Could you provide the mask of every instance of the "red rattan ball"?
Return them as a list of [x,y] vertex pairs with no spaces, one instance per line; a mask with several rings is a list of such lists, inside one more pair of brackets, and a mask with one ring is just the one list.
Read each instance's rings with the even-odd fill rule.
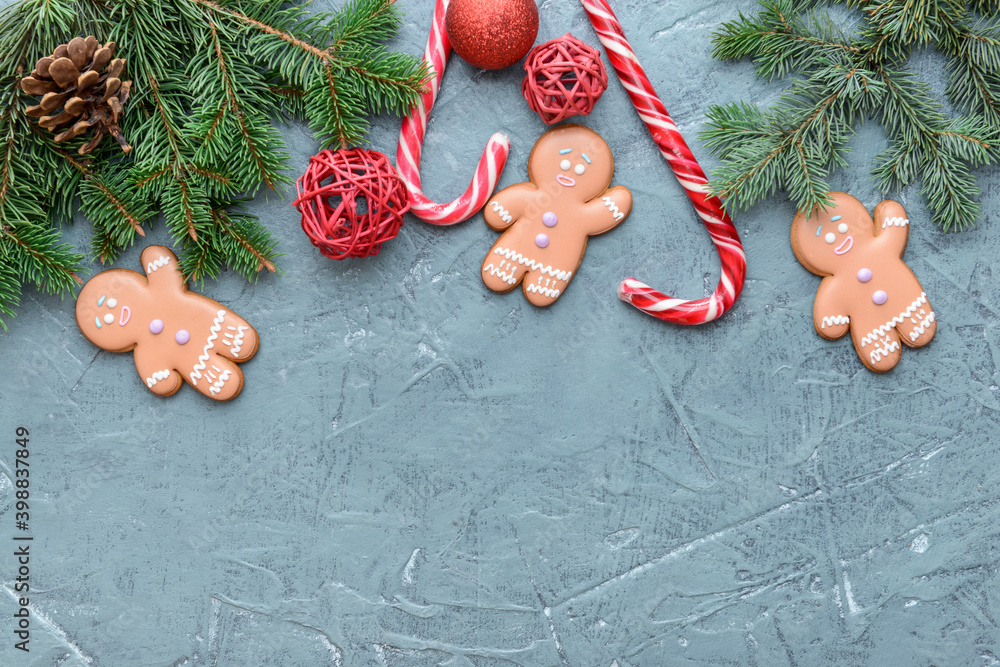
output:
[[311,241],[326,256],[335,259],[376,256],[383,243],[395,238],[403,223],[403,216],[410,207],[404,183],[387,157],[376,151],[352,148],[334,151],[326,150],[311,158],[307,171],[296,181],[297,198],[293,204],[302,215],[302,227]]
[[522,93],[532,110],[539,114],[545,123],[551,125],[575,115],[588,115],[607,88],[608,76],[599,51],[567,33],[562,37],[548,41],[536,47],[529,53],[524,66],[527,74],[522,84]]

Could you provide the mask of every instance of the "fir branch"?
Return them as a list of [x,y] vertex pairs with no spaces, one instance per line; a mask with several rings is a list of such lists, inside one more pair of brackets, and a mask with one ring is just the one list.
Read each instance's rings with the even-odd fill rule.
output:
[[0,244],[0,266],[0,327],[5,331],[9,330],[3,316],[12,317],[16,314],[14,310],[20,303],[21,285],[20,279],[17,271],[13,264],[8,261],[4,255]]
[[119,233],[122,240],[119,245],[130,244],[135,235],[145,237],[143,225],[151,214],[147,202],[141,199],[131,197],[132,193],[124,193],[124,174],[119,174],[116,183],[107,182],[103,176],[62,150],[56,149],[58,153],[81,174],[84,184],[84,190],[81,194],[82,199],[90,201],[82,206],[86,216],[92,220],[101,220],[106,227],[121,227],[123,232],[127,228],[131,232],[126,234]]
[[[845,165],[846,143],[861,123],[870,118],[881,122],[892,145],[876,159],[873,174],[885,190],[898,190],[918,180],[935,222],[946,231],[964,229],[979,220],[978,187],[970,169],[996,162],[1000,136],[1000,24],[998,2],[965,3],[958,0],[847,0],[847,6],[862,10],[862,21],[854,36],[841,35],[814,12],[819,3],[809,0],[760,0],[758,14],[723,24],[714,37],[716,57],[730,59],[752,57],[761,77],[775,78],[800,70],[807,78],[794,80],[789,91],[767,112],[739,103],[714,107],[709,112],[709,129],[702,134],[709,147],[723,159],[723,165],[712,174],[711,191],[728,199],[727,208],[743,209],[782,189],[801,210],[812,210],[826,195],[828,175]],[[930,44],[949,56],[948,99],[966,115],[950,119],[928,86],[905,67],[911,48]],[[988,15],[975,20],[974,12]]]
[[[248,16],[238,11],[209,0],[188,0],[192,3],[240,23],[254,28],[265,34],[273,36],[310,55],[322,61],[328,60],[329,55],[325,50],[310,43],[306,40],[298,37],[289,30],[283,30]],[[286,16],[297,19],[301,14],[301,9],[286,10]]]
[[972,114],[982,116],[991,125],[1000,125],[1000,21],[993,19],[984,19],[969,28],[946,67],[949,72],[947,94],[952,104]]
[[182,250],[179,257],[179,267],[187,279],[193,280],[202,287],[206,278],[215,279],[220,275],[225,259],[217,247],[206,239],[198,241],[186,241],[182,246]]
[[232,213],[224,208],[212,208],[212,217],[221,233],[217,244],[231,249],[238,257],[233,267],[249,280],[253,280],[264,269],[274,273],[278,270],[273,260],[278,256],[275,250],[277,244],[271,237],[256,217],[241,213]]
[[295,87],[304,91],[305,99],[303,109],[314,132],[321,137],[323,147],[345,148],[362,141],[369,128],[365,115],[386,111],[400,114],[407,113],[423,90],[429,74],[426,64],[408,55],[387,52],[375,42],[394,33],[400,21],[392,0],[353,0],[326,24],[313,20],[300,21],[301,10],[293,7],[271,11],[268,23],[252,18],[235,9],[211,0],[187,0],[243,27],[247,27],[260,34],[249,42],[248,48],[263,57]]
[[737,21],[723,23],[720,31],[713,35],[713,55],[718,59],[733,60],[749,57],[754,59],[759,76],[770,79],[780,78],[814,60],[839,58],[842,52],[860,53],[859,47],[844,43],[845,39],[829,20],[824,23],[817,17],[809,26],[802,15],[797,14],[795,0],[776,0],[772,2],[762,2],[759,14],[755,17],[747,17],[741,13]]
[[60,234],[57,229],[51,228],[46,229],[29,226],[4,226],[0,227],[0,257],[17,271],[19,276],[23,276],[26,282],[32,282],[40,290],[55,294],[66,294],[72,287],[83,283],[74,270],[82,259],[81,255],[74,253],[69,245],[59,243]]
[[[236,191],[250,191],[257,182],[272,190],[279,184],[291,183],[281,172],[287,169],[287,155],[277,147],[282,146],[282,139],[261,109],[275,108],[277,102],[252,66],[238,53],[242,44],[222,35],[215,22],[207,18],[211,59],[209,66],[200,73],[192,72],[192,87],[202,93],[196,97],[196,102],[203,110],[189,126],[196,138],[201,137],[201,144],[195,157],[200,161],[234,165],[238,169],[245,165],[245,171],[236,177]],[[192,70],[200,63],[192,62]]]
[[[0,10],[0,328],[17,307],[22,284],[65,294],[73,284],[82,257],[61,243],[57,222],[72,219],[78,208],[93,224],[91,251],[101,262],[111,262],[143,232],[155,211],[160,211],[177,246],[184,275],[200,280],[217,276],[228,266],[252,281],[263,271],[278,272],[276,241],[260,221],[238,209],[243,197],[262,188],[276,191],[289,184],[287,146],[274,124],[293,116],[306,120],[324,145],[343,147],[364,142],[371,113],[407,113],[424,88],[429,73],[420,59],[388,51],[379,44],[396,32],[401,19],[393,0],[350,0],[335,13],[309,13],[300,0],[287,5],[273,0],[18,0]],[[38,99],[21,92],[19,81],[38,61],[75,36],[89,35],[118,44],[115,56],[127,59],[124,77],[133,82],[121,124],[135,150],[124,157],[110,141],[82,159],[69,152],[87,141],[83,136],[62,144],[23,112]]]

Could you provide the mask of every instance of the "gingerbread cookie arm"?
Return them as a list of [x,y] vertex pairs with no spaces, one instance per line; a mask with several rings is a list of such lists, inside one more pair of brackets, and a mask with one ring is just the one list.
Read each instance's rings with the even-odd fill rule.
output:
[[892,253],[892,256],[899,257],[903,255],[908,241],[909,223],[905,209],[898,202],[891,200],[884,200],[875,207],[873,214],[876,238],[876,244],[887,253]]
[[538,192],[537,188],[530,183],[519,183],[508,187],[496,193],[492,199],[484,206],[483,213],[487,224],[492,228],[498,231],[504,231],[525,214]]
[[817,333],[823,337],[831,340],[842,337],[848,332],[850,325],[850,319],[845,308],[842,307],[836,293],[836,288],[830,279],[824,279],[821,283],[815,296],[813,309],[814,323]]
[[134,349],[134,362],[138,373],[144,385],[155,394],[162,396],[169,396],[179,390],[183,383],[180,373],[173,369],[165,366],[164,362],[156,360],[155,355],[144,353],[144,348],[140,345]]
[[170,249],[159,245],[153,245],[144,249],[141,255],[141,264],[146,274],[149,285],[154,288],[161,289],[166,288],[181,291],[186,290],[186,283],[179,268],[177,257]]
[[607,232],[623,222],[630,213],[632,206],[632,194],[629,189],[623,186],[614,186],[606,191],[599,197],[587,203],[586,208],[588,214],[583,222],[587,227],[586,231],[588,235],[597,235]]

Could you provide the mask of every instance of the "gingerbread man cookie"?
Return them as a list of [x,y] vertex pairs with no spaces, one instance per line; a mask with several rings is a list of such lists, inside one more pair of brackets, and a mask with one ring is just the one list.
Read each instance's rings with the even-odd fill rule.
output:
[[811,272],[824,277],[818,289],[814,303],[814,325],[820,335],[828,339],[840,338],[850,329],[854,345],[862,362],[873,371],[884,372],[894,368],[901,356],[901,344],[919,348],[930,342],[936,331],[935,315],[918,280],[902,259],[908,238],[909,223],[902,205],[890,199],[879,203],[871,216],[862,203],[852,196],[841,192],[832,192],[833,205],[826,211],[816,211],[808,218],[801,210],[793,219],[791,241],[796,258]]
[[568,124],[549,130],[536,142],[529,157],[528,172],[530,182],[516,184],[496,193],[483,209],[486,222],[493,229],[504,232],[490,250],[482,265],[481,274],[486,287],[498,292],[511,291],[520,281],[526,300],[537,306],[549,306],[564,292],[582,261],[589,236],[605,233],[623,222],[632,208],[632,194],[626,187],[618,186],[608,189],[614,169],[614,161],[609,146],[598,134],[584,126]]
[[156,395],[167,396],[176,392],[185,380],[208,398],[223,401],[232,399],[242,390],[244,375],[236,364],[252,358],[258,349],[259,338],[256,330],[243,319],[216,301],[189,291],[178,266],[177,257],[165,246],[149,246],[142,251],[141,261],[147,276],[127,269],[113,269],[97,274],[85,284],[77,299],[76,322],[86,338],[102,349],[115,352],[133,351],[135,366],[145,386]]

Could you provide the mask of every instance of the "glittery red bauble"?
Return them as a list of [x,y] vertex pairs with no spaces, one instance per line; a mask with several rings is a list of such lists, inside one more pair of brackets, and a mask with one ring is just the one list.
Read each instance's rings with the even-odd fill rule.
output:
[[335,259],[368,257],[378,254],[382,244],[397,235],[403,222],[403,216],[410,208],[405,185],[386,156],[376,151],[354,148],[334,151],[324,150],[312,158],[306,171],[297,182],[297,198],[293,204],[302,213],[302,227],[312,242],[326,256]]
[[539,24],[538,10],[533,0],[452,0],[446,11],[446,32],[452,47],[459,56],[475,67],[486,69],[502,69],[515,63],[523,57],[531,47],[537,35]]

